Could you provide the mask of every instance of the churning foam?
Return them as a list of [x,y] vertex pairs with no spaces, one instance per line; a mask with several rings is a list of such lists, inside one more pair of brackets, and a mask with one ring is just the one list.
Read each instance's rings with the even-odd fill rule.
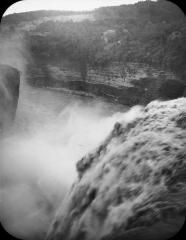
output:
[[[77,176],[75,166],[77,161],[91,150],[98,146],[110,132],[116,122],[125,119],[129,122],[133,114],[126,115],[121,112],[105,114],[105,105],[98,103],[82,103],[70,101],[70,103],[65,105],[60,111],[54,114],[46,103],[46,98],[44,104],[36,103],[32,106],[26,103],[26,98],[25,102],[19,103],[19,107],[16,122],[11,133],[1,139],[0,145],[0,220],[7,231],[17,237],[24,239],[43,239],[58,207]],[[55,101],[53,101],[53,110],[56,106]]]

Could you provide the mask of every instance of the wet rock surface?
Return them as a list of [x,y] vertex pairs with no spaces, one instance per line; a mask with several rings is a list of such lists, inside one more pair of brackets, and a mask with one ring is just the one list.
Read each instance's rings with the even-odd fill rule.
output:
[[18,102],[19,92],[20,78],[20,74],[18,70],[8,65],[6,65],[0,64],[0,130],[10,126],[10,125],[14,119],[16,112]]
[[162,102],[156,101],[152,102],[140,110],[135,119],[129,122],[125,121],[116,124],[113,130],[101,146],[77,163],[77,170],[79,174],[79,179],[75,182],[63,203],[55,218],[47,236],[47,240],[84,240],[105,240],[136,239],[140,240],[159,239],[166,239],[175,235],[181,228],[184,222],[186,213],[186,133],[185,125],[186,121],[185,117],[186,113],[186,98]]

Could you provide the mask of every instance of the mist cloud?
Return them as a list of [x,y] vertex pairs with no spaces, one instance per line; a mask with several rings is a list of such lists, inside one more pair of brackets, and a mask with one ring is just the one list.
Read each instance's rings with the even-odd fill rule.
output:
[[65,195],[77,177],[76,167],[76,163],[79,159],[98,146],[110,132],[117,121],[129,121],[138,115],[138,109],[133,109],[128,115],[121,112],[109,113],[105,110],[105,106],[101,103],[73,103],[73,101],[68,104],[56,115],[45,106],[30,112],[23,108],[25,98],[19,104],[16,122],[11,132],[1,140],[0,145],[0,209],[1,215],[0,220],[7,231],[17,237],[24,239],[43,239],[53,218]]
[[[44,239],[45,235],[52,220],[65,195],[77,177],[76,167],[76,163],[79,159],[98,146],[110,132],[116,122],[121,121],[129,122],[139,114],[141,108],[134,108],[127,114],[119,111],[113,107],[112,111],[107,109],[107,104],[96,101],[82,101],[70,100],[68,104],[63,105],[63,99],[61,99],[62,110],[56,112],[50,109],[50,104],[55,105],[56,102],[50,103],[50,96],[46,94],[42,100],[44,105],[31,101],[27,95],[35,90],[26,85],[26,78],[25,71],[27,55],[26,47],[23,40],[22,36],[17,34],[13,34],[7,37],[0,38],[0,52],[1,56],[0,63],[9,65],[16,68],[22,72],[19,103],[16,117],[14,125],[3,138],[0,139],[0,220],[7,231],[13,235],[19,238],[28,240],[33,239]],[[4,88],[3,81],[0,80],[1,88],[5,94],[8,94],[8,90]],[[42,90],[38,90],[42,93],[37,95],[43,95]]]

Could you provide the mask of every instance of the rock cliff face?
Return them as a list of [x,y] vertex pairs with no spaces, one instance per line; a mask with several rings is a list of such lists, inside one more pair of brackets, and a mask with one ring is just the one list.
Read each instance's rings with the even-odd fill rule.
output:
[[[172,99],[183,96],[185,86],[172,72],[164,71],[160,69],[151,67],[144,64],[135,63],[131,63],[126,66],[118,62],[114,62],[108,66],[103,68],[99,67],[95,68],[87,67],[86,78],[83,80],[79,69],[74,67],[75,66],[71,63],[59,60],[59,62],[55,64],[41,65],[39,68],[33,65],[27,71],[28,80],[32,85],[42,87],[50,87],[60,89],[72,90],[78,94],[82,93],[91,95],[104,97],[110,101],[116,101],[119,103],[130,106],[134,106],[136,104],[146,104],[155,99]],[[174,93],[168,93],[169,88],[170,90]]]
[[10,66],[0,64],[0,130],[1,130],[7,127],[11,124],[14,119],[16,111],[18,100],[19,94],[20,74],[18,70]]
[[166,239],[175,235],[181,229],[186,213],[186,102],[186,98],[178,98],[180,99],[162,102],[156,101],[152,102],[140,110],[134,119],[130,122],[124,121],[120,123],[116,123],[113,130],[101,146],[77,163],[77,170],[79,174],[79,179],[74,184],[63,203],[53,223],[46,240],[116,240],[127,239],[133,240]]

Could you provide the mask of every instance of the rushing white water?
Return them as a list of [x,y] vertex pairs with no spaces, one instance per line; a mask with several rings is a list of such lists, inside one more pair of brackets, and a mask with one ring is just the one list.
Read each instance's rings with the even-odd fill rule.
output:
[[20,95],[16,119],[13,127],[1,141],[0,148],[0,220],[7,231],[17,237],[24,239],[43,239],[54,215],[65,194],[76,177],[75,165],[78,160],[87,153],[94,148],[105,138],[112,128],[116,121],[119,121],[123,116],[122,112],[126,110],[124,107],[120,108],[116,106],[100,101],[69,95],[59,92],[48,90],[29,88],[31,87],[21,86]]

